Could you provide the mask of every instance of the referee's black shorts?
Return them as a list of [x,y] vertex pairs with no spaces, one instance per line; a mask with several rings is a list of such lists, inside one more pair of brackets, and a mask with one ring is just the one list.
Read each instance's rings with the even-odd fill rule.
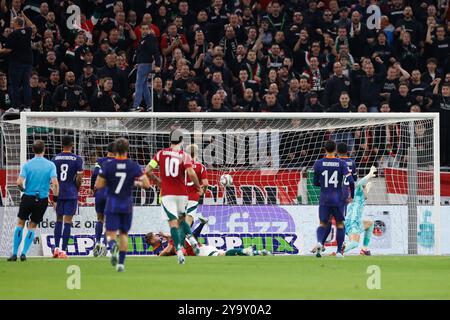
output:
[[48,198],[37,198],[33,196],[26,195],[24,194],[21,199],[18,216],[22,220],[31,220],[33,223],[38,224],[42,221],[45,213],[48,206]]

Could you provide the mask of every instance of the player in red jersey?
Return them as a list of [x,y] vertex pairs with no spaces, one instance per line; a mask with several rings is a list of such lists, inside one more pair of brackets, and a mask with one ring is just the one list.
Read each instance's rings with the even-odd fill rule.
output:
[[[187,177],[188,197],[188,204],[186,214],[186,221],[191,228],[196,218],[197,209],[199,204],[200,195],[195,187],[193,182]],[[191,157],[193,161],[192,167],[194,170],[203,189],[203,192],[206,192],[208,186],[207,171],[204,165],[198,161],[198,147],[196,144],[192,144],[186,147],[186,151]]]
[[153,172],[159,165],[160,169],[160,181],[162,193],[162,198],[161,202],[163,217],[168,220],[171,234],[177,252],[179,264],[185,264],[185,258],[181,248],[187,235],[189,242],[197,252],[198,243],[192,235],[190,227],[185,221],[188,198],[188,190],[186,184],[186,175],[190,178],[199,194],[203,194],[203,190],[201,187],[196,174],[192,166],[192,160],[189,154],[185,153],[181,148],[183,139],[183,134],[178,128],[170,133],[170,137],[171,147],[159,150],[147,166],[145,171],[148,177],[154,180],[159,181]]

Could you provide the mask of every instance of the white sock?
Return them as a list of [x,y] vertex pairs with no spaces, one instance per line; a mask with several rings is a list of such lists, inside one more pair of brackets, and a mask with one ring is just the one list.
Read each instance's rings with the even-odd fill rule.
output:
[[193,246],[197,246],[198,244],[198,243],[194,236],[191,235],[188,239],[188,240],[192,247]]

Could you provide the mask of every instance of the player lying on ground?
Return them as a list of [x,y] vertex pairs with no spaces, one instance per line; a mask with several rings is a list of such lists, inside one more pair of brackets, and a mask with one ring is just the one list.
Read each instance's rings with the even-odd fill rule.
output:
[[[62,152],[56,155],[52,160],[56,167],[58,180],[60,188],[60,192],[58,197],[54,197],[53,201],[56,206],[56,222],[54,230],[54,237],[55,243],[53,253],[53,258],[67,259],[66,251],[71,232],[71,228],[73,221],[73,217],[76,213],[78,205],[78,192],[82,182],[83,174],[83,161],[81,157],[72,153],[73,145],[73,137],[66,135],[62,137]],[[62,246],[60,250],[60,243],[62,237]]]
[[373,220],[365,219],[362,218],[365,204],[371,185],[370,179],[376,176],[375,174],[377,170],[374,166],[372,166],[368,175],[358,181],[355,187],[355,196],[353,202],[349,204],[345,224],[346,233],[349,239],[349,243],[345,247],[344,253],[346,253],[359,246],[360,234],[364,232],[363,248],[361,249],[360,254],[365,255],[371,255],[368,247],[372,233],[374,228],[374,224]]
[[[152,246],[159,256],[172,256],[177,254],[177,250],[175,248],[170,234],[161,232],[157,234],[150,232],[144,237],[147,244]],[[242,256],[265,255],[271,254],[266,249],[260,250],[255,250],[251,247],[243,249],[231,249],[226,251],[220,250],[213,246],[198,244],[199,250],[197,256]],[[185,247],[181,247],[185,256],[195,256],[195,253],[189,242],[185,239]],[[193,232],[197,237],[200,233],[201,229],[205,223],[203,221]],[[197,229],[201,226],[200,230]]]
[[[133,202],[133,190],[135,186],[142,188],[150,188],[150,183],[148,179],[137,162],[127,158],[129,147],[129,141],[123,138],[116,139],[116,150],[117,156],[114,160],[107,161],[103,164],[99,172],[95,185],[97,191],[107,186],[107,199],[105,208],[106,224],[106,228],[108,244],[112,253],[111,262],[118,272],[123,272],[126,255],[128,248],[128,233],[132,224]],[[120,241],[118,246],[116,240],[118,231],[119,231]]]
[[111,160],[116,157],[116,147],[115,142],[111,142],[107,148],[107,153],[106,157],[102,157],[98,159],[95,165],[94,170],[91,177],[91,189],[94,193],[95,197],[95,208],[97,215],[97,221],[95,227],[95,241],[96,243],[92,254],[96,257],[101,256],[105,256],[107,252],[107,248],[106,246],[107,242],[106,235],[104,237],[104,243],[101,242],[101,238],[103,231],[105,220],[104,212],[106,203],[107,187],[99,190],[95,190],[95,182],[96,180],[102,165],[106,162]]
[[[153,232],[149,232],[145,237],[146,243],[152,246],[155,253],[160,256],[169,256],[176,255],[177,252],[174,246],[174,243],[171,237],[168,241],[168,237],[164,237],[165,234],[161,231],[156,236],[159,238],[155,238],[155,235]],[[207,223],[208,219],[201,217],[199,217],[200,224],[192,231],[192,235],[197,239],[201,232],[203,228]],[[187,241],[185,238],[185,246]]]
[[[188,204],[186,212],[186,222],[191,228],[195,221],[198,205],[199,205],[200,195],[195,187],[193,182],[187,177],[186,183],[188,190]],[[192,144],[186,147],[186,152],[191,156],[192,160],[192,167],[203,189],[203,193],[207,191],[208,185],[207,172],[205,166],[198,161],[198,147],[196,144]]]
[[[326,156],[322,159],[318,160],[314,165],[314,185],[320,187],[319,214],[320,224],[317,230],[317,235],[316,256],[321,257],[324,236],[328,227],[331,216],[334,216],[337,228],[336,235],[338,245],[336,257],[341,258],[343,257],[342,247],[345,237],[344,223],[345,219],[345,202],[351,202],[354,196],[354,182],[351,174],[345,161],[335,157],[336,145],[334,141],[329,140],[325,142]],[[344,181],[348,182],[350,190],[350,197],[347,198],[347,194],[344,188]]]
[[192,235],[190,227],[185,220],[188,200],[188,192],[185,180],[186,174],[193,183],[200,196],[204,193],[201,187],[196,174],[192,167],[192,160],[189,154],[182,150],[183,133],[177,129],[170,132],[170,148],[160,149],[147,166],[145,172],[149,178],[158,182],[157,176],[152,172],[159,166],[160,170],[160,178],[161,183],[160,187],[162,194],[161,206],[162,208],[163,218],[168,220],[170,231],[177,253],[179,264],[185,264],[185,259],[181,247],[184,243],[186,237],[196,252],[198,243]]

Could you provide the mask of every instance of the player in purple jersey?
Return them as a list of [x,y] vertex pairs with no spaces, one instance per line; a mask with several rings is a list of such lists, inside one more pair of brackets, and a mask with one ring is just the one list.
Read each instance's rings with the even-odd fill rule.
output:
[[[68,258],[66,253],[68,242],[70,237],[73,218],[77,210],[78,202],[78,191],[82,183],[83,171],[83,161],[81,157],[72,153],[73,145],[73,138],[67,135],[62,137],[62,152],[53,157],[52,161],[55,165],[57,170],[57,176],[60,188],[59,197],[54,197],[53,201],[56,205],[56,222],[54,230],[54,238],[55,242],[53,252],[53,258]],[[62,237],[62,246],[60,250],[59,246]]]
[[[334,216],[336,222],[337,230],[336,234],[338,245],[336,257],[342,258],[342,246],[345,237],[344,222],[345,218],[344,214],[345,208],[344,202],[351,202],[354,195],[354,181],[345,161],[335,157],[336,145],[334,141],[329,140],[325,144],[325,148],[326,154],[325,158],[318,160],[314,165],[314,185],[320,188],[319,212],[320,224],[317,230],[317,237],[316,256],[321,257],[324,235],[327,229],[332,216]],[[350,197],[347,196],[343,187],[346,178],[350,188]]]
[[[346,143],[342,142],[337,145],[337,157],[345,161],[352,176],[355,183],[356,183],[358,178],[356,169],[356,165],[355,161],[348,156],[348,147]],[[347,200],[350,195],[350,189],[348,181],[345,178],[344,183],[344,198],[343,196],[344,201],[343,205],[345,206],[344,217],[347,212]],[[329,221],[327,229],[322,240],[322,242],[324,245],[331,231],[332,225],[331,221]],[[315,253],[315,247],[311,252]],[[325,247],[323,245],[322,250],[324,251]]]
[[[355,185],[358,179],[358,178],[355,160],[349,157],[349,152],[347,144],[343,142],[342,142],[337,145],[337,157],[342,160],[347,164],[349,171],[352,177]],[[344,181],[344,200],[343,204],[345,205],[345,217],[347,214],[347,208],[349,203],[345,200],[349,198],[351,190],[350,189],[349,183],[346,178]],[[342,251],[344,252],[345,248],[345,241],[343,247]]]
[[[135,186],[143,188],[150,188],[150,183],[147,177],[138,163],[127,158],[129,147],[129,141],[123,138],[116,139],[116,158],[103,163],[95,183],[95,188],[98,190],[107,187],[107,199],[105,208],[107,240],[112,253],[111,262],[118,272],[123,272],[126,253],[128,250],[128,233],[131,227],[132,222],[133,200],[133,189]],[[120,237],[120,242],[118,246],[116,240],[118,230]],[[137,177],[140,180],[136,181]]]
[[104,243],[101,242],[101,237],[103,233],[103,229],[105,221],[104,211],[106,203],[106,197],[107,189],[106,187],[102,189],[98,190],[95,189],[95,182],[102,165],[107,161],[114,159],[116,155],[115,146],[115,142],[111,142],[107,148],[107,153],[106,157],[102,157],[98,159],[95,165],[91,178],[91,189],[93,190],[95,197],[95,208],[97,215],[97,220],[95,228],[95,239],[96,243],[94,248],[93,253],[95,257],[101,256],[105,256],[107,252],[106,245],[106,234],[104,237]]

